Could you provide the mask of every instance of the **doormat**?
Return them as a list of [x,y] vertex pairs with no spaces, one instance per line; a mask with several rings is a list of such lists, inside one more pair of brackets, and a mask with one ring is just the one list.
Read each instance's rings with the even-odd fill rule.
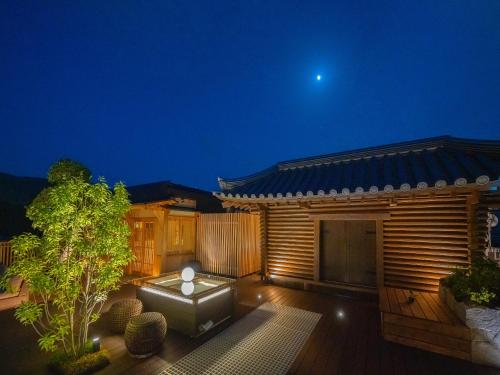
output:
[[292,364],[321,317],[321,314],[279,304],[265,303],[169,367],[163,370],[159,375],[163,375],[236,374],[286,374]]

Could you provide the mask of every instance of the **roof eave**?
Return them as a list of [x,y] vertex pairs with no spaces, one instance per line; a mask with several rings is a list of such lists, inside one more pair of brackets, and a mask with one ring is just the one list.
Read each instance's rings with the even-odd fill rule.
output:
[[455,185],[449,185],[420,188],[400,189],[386,189],[378,191],[360,191],[348,192],[344,190],[340,193],[331,193],[327,194],[319,192],[315,194],[311,192],[304,194],[300,192],[294,195],[285,195],[279,194],[275,195],[271,194],[266,195],[262,194],[258,196],[251,195],[249,198],[246,194],[242,196],[238,194],[234,195],[221,193],[213,193],[216,197],[225,202],[232,201],[251,204],[254,203],[286,202],[307,201],[316,201],[336,199],[342,199],[386,196],[416,194],[431,194],[439,192],[453,191],[458,192],[464,192],[473,190],[484,191],[490,190],[494,186],[499,186],[499,181],[488,182],[486,183],[474,183],[464,184],[459,186]]

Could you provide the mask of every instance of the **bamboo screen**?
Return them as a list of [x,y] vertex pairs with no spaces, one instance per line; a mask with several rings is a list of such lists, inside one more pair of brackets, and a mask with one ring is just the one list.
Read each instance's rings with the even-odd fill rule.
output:
[[196,258],[201,263],[203,271],[218,274],[239,277],[260,271],[261,262],[260,245],[260,236],[259,215],[244,213],[224,213],[222,214],[200,214],[197,227],[197,241]]

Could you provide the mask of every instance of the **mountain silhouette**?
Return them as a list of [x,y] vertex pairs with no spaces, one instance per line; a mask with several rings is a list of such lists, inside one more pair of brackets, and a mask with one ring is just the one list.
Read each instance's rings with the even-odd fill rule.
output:
[[30,221],[26,217],[25,213],[26,207],[36,196],[42,190],[49,185],[46,179],[33,177],[20,177],[4,173],[0,173],[0,241],[9,239],[14,236],[24,232],[32,230]]

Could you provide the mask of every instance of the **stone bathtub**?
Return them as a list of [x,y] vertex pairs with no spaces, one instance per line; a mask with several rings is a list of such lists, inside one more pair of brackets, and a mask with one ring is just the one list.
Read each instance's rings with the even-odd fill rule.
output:
[[145,311],[154,311],[162,313],[166,317],[168,327],[192,337],[200,335],[231,317],[233,313],[234,279],[227,278],[200,273],[196,273],[192,282],[183,282],[180,272],[172,272],[166,274],[134,280],[133,282],[137,287],[137,298],[142,301]]

